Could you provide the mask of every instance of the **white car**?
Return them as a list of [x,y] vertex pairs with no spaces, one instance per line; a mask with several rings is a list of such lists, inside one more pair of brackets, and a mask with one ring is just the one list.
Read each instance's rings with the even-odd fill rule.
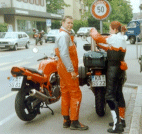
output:
[[95,27],[81,27],[77,32],[77,37],[82,36],[88,36],[86,37],[90,36],[90,30]]
[[0,48],[9,49],[17,50],[18,47],[22,47],[24,46],[27,50],[29,47],[30,42],[29,40],[29,36],[24,32],[0,32]]

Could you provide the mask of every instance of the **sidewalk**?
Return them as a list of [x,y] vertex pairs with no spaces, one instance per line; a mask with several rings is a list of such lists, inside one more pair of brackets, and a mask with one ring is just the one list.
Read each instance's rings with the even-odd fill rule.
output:
[[[136,89],[136,91],[133,95],[133,100],[134,105],[132,105],[127,109],[126,108],[126,118],[129,118],[127,114],[127,110],[131,110],[132,112],[133,113],[129,116],[133,117],[131,119],[130,129],[129,134],[140,134],[142,133],[142,80],[141,77],[142,79],[142,73],[140,73],[140,66],[138,62],[138,59],[132,59],[134,60],[128,59],[127,58],[126,62],[128,65],[128,71],[127,69],[128,79],[129,83],[126,82],[124,86],[125,87],[130,87]],[[141,83],[140,81],[139,83],[141,84],[132,84],[134,79],[136,78],[131,76],[138,76],[137,79],[140,79],[139,81],[141,80]]]

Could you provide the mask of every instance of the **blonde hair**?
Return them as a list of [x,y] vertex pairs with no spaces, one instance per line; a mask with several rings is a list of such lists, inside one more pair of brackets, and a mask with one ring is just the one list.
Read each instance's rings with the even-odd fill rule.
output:
[[74,18],[71,16],[64,16],[64,19],[63,17],[62,22],[65,22],[67,18],[72,19]]

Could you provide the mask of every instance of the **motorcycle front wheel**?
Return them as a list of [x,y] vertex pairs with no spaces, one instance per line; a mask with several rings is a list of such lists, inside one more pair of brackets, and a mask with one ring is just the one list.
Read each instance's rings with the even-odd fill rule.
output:
[[30,89],[25,91],[20,90],[17,94],[15,100],[15,110],[17,115],[21,120],[26,121],[30,121],[34,119],[37,115],[37,110],[36,108],[32,108],[32,103],[35,99],[33,97],[29,96],[29,93]]

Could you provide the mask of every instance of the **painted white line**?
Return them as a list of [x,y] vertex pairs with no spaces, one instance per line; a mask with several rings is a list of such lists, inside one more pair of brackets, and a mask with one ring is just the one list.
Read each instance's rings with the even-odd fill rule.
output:
[[30,59],[34,57],[35,56],[31,56],[31,57],[26,58],[29,59]]
[[0,58],[9,56],[10,55],[12,54],[8,54],[6,55],[1,55]]
[[16,60],[18,61],[13,61],[16,62],[21,62],[21,60]]
[[19,66],[17,67],[25,65],[31,62],[22,62],[20,63],[15,63],[17,64],[13,63],[13,65],[8,66],[0,68],[0,71],[10,70],[13,66]]
[[15,116],[16,116],[16,113],[14,113],[12,114],[6,118],[1,121],[0,122],[0,126],[1,126],[5,123],[7,122]]
[[13,62],[8,62],[6,63],[0,63],[0,66],[5,66],[3,65],[11,64]]
[[0,102],[12,96],[18,92],[15,91],[13,92],[12,92],[0,98]]

